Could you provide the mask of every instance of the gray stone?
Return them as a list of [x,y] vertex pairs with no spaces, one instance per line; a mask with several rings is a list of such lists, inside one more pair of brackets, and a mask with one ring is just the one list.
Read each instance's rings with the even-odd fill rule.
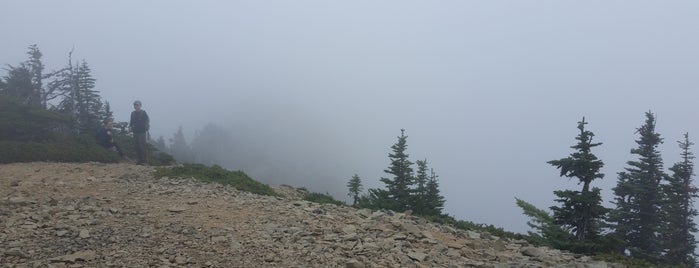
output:
[[545,254],[543,250],[539,248],[535,247],[527,247],[523,249],[522,249],[521,253],[525,256],[536,257],[541,257]]
[[342,231],[347,234],[352,234],[356,233],[357,229],[356,225],[350,224],[342,228]]
[[370,209],[359,209],[358,211],[357,209],[357,214],[361,216],[363,218],[367,218],[371,217],[372,213]]
[[421,232],[419,227],[411,223],[406,222],[402,222],[401,226],[400,224],[402,230],[403,230],[410,234],[417,235],[421,235]]
[[[294,194],[282,197],[263,196],[239,191],[230,186],[196,181],[192,179],[159,179],[151,176],[153,168],[124,164],[104,164],[30,163],[18,165],[38,165],[42,171],[39,178],[15,173],[35,168],[0,168],[0,185],[10,185],[4,178],[23,177],[22,183],[15,187],[0,188],[0,245],[0,258],[7,267],[271,267],[461,267],[521,267],[600,268],[619,267],[611,263],[597,262],[587,257],[542,247],[533,247],[523,240],[500,239],[487,233],[461,230],[451,226],[435,224],[417,216],[385,210],[376,211],[302,201],[303,193],[287,186],[285,191]],[[47,263],[49,256],[75,253],[53,258]],[[88,183],[84,180],[89,177],[97,178]],[[28,200],[42,200],[39,204]]]
[[57,231],[56,232],[56,236],[62,237],[67,235],[70,232],[66,230],[59,230]]
[[176,256],[174,259],[174,263],[177,264],[182,265],[187,263],[187,258],[183,256]]
[[592,261],[594,262],[586,263],[584,267],[587,268],[607,268],[609,267],[606,262],[602,261]]
[[12,256],[16,257],[25,258],[27,257],[27,254],[21,250],[17,248],[13,248],[6,251],[5,250],[4,255],[7,256]]
[[80,230],[79,234],[79,238],[88,238],[90,237],[90,233],[89,230],[85,229],[81,229],[83,230]]
[[421,262],[424,261],[427,256],[426,254],[417,252],[409,252],[408,255],[409,258],[413,260]]

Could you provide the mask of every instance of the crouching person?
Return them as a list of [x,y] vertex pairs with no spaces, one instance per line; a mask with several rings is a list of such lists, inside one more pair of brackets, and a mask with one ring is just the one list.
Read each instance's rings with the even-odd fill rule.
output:
[[120,147],[115,143],[114,143],[112,134],[113,128],[113,123],[112,119],[106,119],[102,128],[98,131],[96,136],[98,143],[105,148],[109,150],[116,151],[122,159],[124,155]]

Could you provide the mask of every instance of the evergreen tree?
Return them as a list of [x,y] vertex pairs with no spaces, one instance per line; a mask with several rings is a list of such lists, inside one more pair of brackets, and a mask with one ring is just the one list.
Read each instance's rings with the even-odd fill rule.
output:
[[665,236],[662,240],[666,242],[665,247],[667,251],[664,257],[667,262],[676,265],[682,264],[688,267],[695,267],[696,263],[696,257],[695,253],[696,245],[696,241],[693,233],[697,232],[697,228],[693,218],[699,214],[693,205],[693,199],[697,197],[696,189],[693,185],[693,162],[694,156],[690,149],[693,143],[689,141],[688,133],[684,133],[684,141],[678,141],[681,152],[681,162],[675,163],[670,169],[672,175],[668,177],[668,183],[665,187],[665,200],[662,212],[667,222]]
[[112,119],[113,117],[113,112],[111,109],[111,107],[108,101],[105,101],[104,105],[101,107],[103,108],[100,112],[100,117],[102,120],[103,121],[107,119]]
[[426,206],[425,215],[439,216],[442,215],[442,211],[445,202],[445,198],[440,194],[439,185],[437,178],[438,178],[433,169],[430,170],[430,175],[425,187],[426,189],[423,199]]
[[31,73],[29,69],[21,65],[16,67],[7,64],[7,74],[4,78],[5,82],[4,81],[3,91],[4,93],[17,99],[22,104],[27,105],[31,104],[31,95],[32,82]]
[[568,242],[573,238],[569,230],[558,224],[554,223],[553,217],[544,210],[537,208],[533,205],[525,201],[515,197],[517,206],[523,209],[523,213],[531,219],[526,224],[537,232],[528,231],[528,236],[533,243],[539,245],[544,245],[555,248],[565,248]]
[[363,186],[360,178],[358,174],[354,174],[351,178],[347,184],[347,186],[349,190],[348,196],[350,196],[353,200],[353,206],[355,206],[359,203],[360,195],[360,194],[363,190]]
[[383,172],[393,175],[390,179],[383,177],[379,180],[386,185],[386,189],[369,189],[367,195],[359,197],[359,206],[375,209],[390,209],[396,211],[401,211],[412,210],[414,214],[425,215],[440,215],[444,204],[444,197],[440,195],[439,186],[436,175],[432,169],[430,177],[427,173],[427,160],[417,161],[418,167],[417,173],[414,177],[412,166],[413,163],[408,159],[407,148],[407,137],[404,129],[401,129],[401,134],[398,138],[398,141],[391,147],[393,152],[388,154],[392,164]]
[[8,94],[17,98],[23,103],[29,105],[40,106],[46,109],[48,106],[48,101],[56,97],[53,93],[53,88],[45,86],[43,81],[56,75],[59,72],[44,73],[45,67],[41,60],[42,54],[36,44],[28,46],[27,55],[30,57],[25,61],[20,63],[18,67],[7,65],[9,83],[5,86]]
[[655,132],[656,119],[651,112],[647,112],[645,124],[636,130],[640,137],[636,142],[639,146],[631,150],[631,154],[638,155],[639,159],[635,161],[628,161],[624,172],[619,172],[617,185],[613,190],[615,195],[614,202],[616,207],[610,214],[610,221],[614,224],[615,234],[621,241],[625,241],[624,251],[628,250],[632,257],[643,259],[653,262],[659,262],[662,251],[662,247],[659,236],[663,220],[659,211],[662,197],[661,182],[665,176],[662,169],[663,163],[661,156],[657,148],[663,142],[659,134]]
[[59,90],[63,97],[57,108],[62,112],[70,115],[74,118],[76,126],[77,132],[93,132],[101,125],[101,121],[105,118],[110,111],[106,111],[99,95],[99,91],[95,90],[95,80],[91,74],[91,70],[84,59],[80,64],[74,65],[69,53],[69,62],[67,67],[61,72],[57,74],[56,80],[52,81],[51,86],[54,90]]
[[43,74],[44,66],[41,60],[42,54],[38,48],[36,44],[29,46],[29,50],[27,53],[29,56],[29,58],[24,64],[30,73],[31,79],[30,99],[29,102],[30,105],[41,105],[46,108],[45,102],[42,96],[43,94]]
[[374,191],[374,197],[379,207],[396,211],[404,211],[411,208],[410,206],[412,190],[411,187],[414,181],[413,175],[412,162],[408,160],[409,155],[406,153],[407,147],[407,137],[404,133],[405,129],[401,129],[401,136],[398,137],[398,142],[392,146],[393,153],[388,154],[391,161],[390,166],[384,172],[393,176],[391,178],[385,178],[383,177],[379,180],[384,183],[386,187],[385,193],[380,190]]
[[[575,139],[579,142],[570,148],[577,150],[569,156],[561,159],[549,161],[548,163],[560,169],[560,176],[564,176],[570,178],[577,178],[579,183],[583,184],[582,191],[576,191],[566,190],[553,192],[559,198],[555,201],[561,202],[561,207],[552,206],[553,216],[556,223],[565,226],[565,229],[571,229],[577,240],[594,239],[600,235],[602,219],[606,213],[606,209],[601,205],[602,201],[600,192],[601,190],[596,187],[590,190],[590,183],[596,179],[601,179],[605,176],[598,171],[605,165],[591,151],[592,148],[603,144],[592,142],[594,135],[591,131],[585,130],[585,125],[588,124],[583,116],[582,121],[578,122],[578,129],[581,131]],[[583,251],[592,251],[588,249]]]
[[159,136],[155,141],[153,144],[159,151],[164,152],[168,152],[170,151],[167,146],[165,142],[165,140],[163,136]]
[[184,136],[182,126],[180,126],[177,131],[170,140],[170,148],[172,156],[179,162],[184,163],[193,163],[194,157],[192,152]]
[[21,63],[16,67],[8,64],[6,68],[8,75],[4,78],[7,82],[5,94],[6,93],[18,99],[23,104],[37,106],[41,104],[41,99],[40,95],[41,89],[41,80],[43,68],[43,65],[40,59],[42,55],[39,51],[36,45],[31,45],[27,54],[29,55],[29,59]]
[[231,133],[222,127],[212,123],[209,123],[200,130],[196,132],[191,144],[191,149],[194,156],[193,160],[199,163],[210,165],[230,166],[236,164],[231,162],[223,163],[220,161],[230,161],[230,153],[234,151],[234,147],[232,143],[233,138]]
[[416,160],[417,169],[415,179],[415,185],[416,185],[410,206],[414,214],[423,215],[427,215],[430,208],[426,201],[427,195],[427,186],[429,179],[427,161],[426,159],[424,160]]
[[90,132],[95,130],[100,124],[100,118],[103,117],[103,107],[98,91],[94,90],[95,84],[95,79],[92,77],[90,68],[88,67],[87,62],[83,60],[80,65],[77,66],[74,78],[75,104],[76,113],[75,114],[78,124],[78,129],[85,132]]

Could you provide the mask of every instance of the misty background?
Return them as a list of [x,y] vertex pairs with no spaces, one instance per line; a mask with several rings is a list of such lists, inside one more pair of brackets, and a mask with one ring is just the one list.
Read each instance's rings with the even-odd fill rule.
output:
[[592,152],[604,161],[605,178],[591,184],[601,188],[606,207],[611,207],[611,190],[626,161],[637,159],[629,153],[638,137],[634,130],[642,125],[649,110],[657,115],[657,131],[666,141],[660,149],[666,169],[681,158],[676,141],[687,131],[691,141],[698,142],[699,52],[699,2],[693,1],[165,1],[4,1],[0,25],[0,64],[16,64],[26,59],[27,46],[37,43],[48,72],[66,65],[68,52],[73,50],[73,59],[88,61],[102,98],[110,103],[117,121],[128,121],[134,99],[141,100],[151,119],[151,137],[171,138],[181,125],[189,142],[210,122],[231,132],[230,148],[218,162],[227,168],[243,170],[256,180],[273,185],[286,184],[332,195],[347,201],[347,180],[358,173],[366,188],[384,187],[379,181],[389,164],[388,153],[404,128],[411,161],[425,159],[438,175],[441,190],[446,199],[444,212],[463,220],[492,224],[516,232],[525,232],[527,219],[515,204],[515,196],[544,209],[555,204],[553,190],[582,188],[573,180],[558,177],[559,171],[545,162],[570,155],[579,122],[584,115],[597,142],[605,143]]

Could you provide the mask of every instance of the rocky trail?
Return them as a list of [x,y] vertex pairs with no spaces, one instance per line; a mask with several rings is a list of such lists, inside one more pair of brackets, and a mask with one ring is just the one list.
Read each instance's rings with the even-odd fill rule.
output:
[[430,223],[418,217],[387,211],[375,211],[308,202],[299,199],[304,193],[287,186],[274,187],[285,197],[262,196],[239,191],[230,187],[184,179],[154,178],[151,174],[154,168],[127,164],[93,164],[37,163],[0,164],[0,267],[354,267],[564,267],[597,268],[621,266],[594,260],[588,257],[530,245],[526,242],[499,238],[486,233],[458,230],[448,226]]

